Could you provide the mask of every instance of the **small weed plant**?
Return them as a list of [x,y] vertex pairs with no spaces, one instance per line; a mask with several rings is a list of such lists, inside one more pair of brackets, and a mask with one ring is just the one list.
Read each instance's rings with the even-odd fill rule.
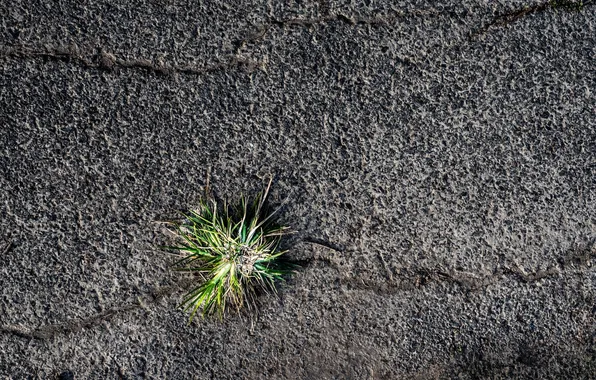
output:
[[201,201],[198,208],[184,215],[184,221],[175,225],[175,231],[183,244],[166,248],[179,252],[183,257],[173,265],[175,270],[198,273],[202,279],[200,283],[186,294],[181,305],[185,311],[190,311],[190,323],[197,312],[201,311],[202,317],[217,314],[221,317],[231,309],[238,312],[243,306],[253,306],[258,289],[276,292],[276,283],[283,280],[284,276],[291,273],[295,268],[281,257],[288,251],[278,250],[281,237],[289,232],[288,227],[276,225],[272,218],[276,211],[269,213],[265,204],[271,184],[271,179],[265,190],[259,194],[251,201],[243,195],[237,207],[230,207],[226,202],[220,206],[215,200],[207,198]]

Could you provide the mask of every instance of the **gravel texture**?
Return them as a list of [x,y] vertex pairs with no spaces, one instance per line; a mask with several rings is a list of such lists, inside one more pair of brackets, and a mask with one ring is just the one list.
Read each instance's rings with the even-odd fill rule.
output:
[[[0,378],[79,379],[399,379],[596,378],[596,4],[530,1],[299,1],[96,1],[84,6],[65,1],[14,2],[0,1]],[[253,194],[264,187],[269,175],[275,176],[271,200],[275,205],[288,200],[279,217],[297,232],[284,243],[304,268],[283,286],[278,297],[262,296],[258,311],[187,324],[187,316],[176,308],[191,280],[168,270],[174,258],[155,247],[173,241],[162,222],[197,204],[208,183],[217,198],[237,199],[240,193]]]

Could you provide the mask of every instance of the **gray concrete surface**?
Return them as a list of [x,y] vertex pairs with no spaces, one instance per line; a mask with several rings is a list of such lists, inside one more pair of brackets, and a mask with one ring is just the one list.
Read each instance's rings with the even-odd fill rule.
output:
[[[0,378],[153,379],[389,379],[596,378],[596,146],[595,95],[596,11],[590,0],[580,7],[534,1],[302,1],[97,1],[85,6],[63,1],[13,2],[0,2]],[[298,232],[284,243],[305,267],[281,289],[279,297],[262,297],[258,311],[218,321],[197,321],[190,326],[177,305],[189,280],[167,270],[173,258],[154,247],[172,241],[160,222],[197,203],[208,178],[214,193],[222,199],[259,191],[269,174],[275,175],[272,203],[290,200],[279,217]]]

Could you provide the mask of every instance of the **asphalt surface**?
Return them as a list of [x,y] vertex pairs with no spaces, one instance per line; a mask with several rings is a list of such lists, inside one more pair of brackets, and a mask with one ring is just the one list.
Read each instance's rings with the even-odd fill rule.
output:
[[[133,379],[452,379],[596,379],[596,7],[593,2],[419,1],[293,1],[289,2],[131,1],[77,5],[67,1],[0,2],[0,378]],[[270,174],[275,177],[270,202],[288,201],[278,218],[297,232],[283,243],[304,267],[273,296],[261,296],[258,309],[222,320],[197,320],[188,326],[186,315],[176,307],[192,280],[168,270],[174,258],[155,247],[173,242],[164,223],[197,204],[208,183],[215,197],[233,199],[262,190]]]

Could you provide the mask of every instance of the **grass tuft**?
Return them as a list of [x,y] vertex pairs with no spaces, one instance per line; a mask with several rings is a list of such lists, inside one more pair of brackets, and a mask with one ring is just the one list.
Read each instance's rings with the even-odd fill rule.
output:
[[268,186],[251,202],[243,195],[238,206],[232,208],[225,202],[221,207],[214,199],[205,199],[201,201],[198,208],[184,215],[185,220],[175,225],[175,231],[182,241],[180,245],[165,248],[179,252],[183,257],[174,264],[174,270],[199,273],[203,280],[184,297],[181,307],[186,311],[190,311],[189,324],[200,309],[202,317],[217,314],[221,317],[231,310],[238,311],[244,306],[253,306],[257,289],[276,292],[276,283],[283,280],[285,275],[292,273],[295,266],[283,260],[281,256],[288,252],[278,250],[281,237],[289,232],[288,227],[275,225],[272,218],[276,211],[268,213],[265,203],[271,184],[271,179]]

